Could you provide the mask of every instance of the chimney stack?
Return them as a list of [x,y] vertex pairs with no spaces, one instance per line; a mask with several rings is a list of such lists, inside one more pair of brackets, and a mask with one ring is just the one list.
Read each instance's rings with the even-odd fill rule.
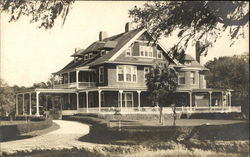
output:
[[125,32],[128,32],[134,29],[132,23],[128,22],[125,24]]
[[200,41],[196,41],[195,49],[196,57],[196,61],[200,63],[200,54],[201,56],[200,51]]
[[108,37],[107,32],[103,31],[100,31],[99,36],[99,41],[101,41]]

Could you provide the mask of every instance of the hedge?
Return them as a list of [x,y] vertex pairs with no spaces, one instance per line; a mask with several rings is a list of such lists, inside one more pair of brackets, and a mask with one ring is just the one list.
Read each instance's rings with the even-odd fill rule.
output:
[[[19,136],[25,133],[26,133],[37,130],[45,129],[53,125],[52,119],[48,118],[48,119],[41,120],[44,118],[33,118],[34,121],[30,121],[27,123],[18,124],[12,125],[6,125],[0,126],[0,141],[4,141],[13,140],[17,139]],[[35,121],[37,122],[34,122]]]

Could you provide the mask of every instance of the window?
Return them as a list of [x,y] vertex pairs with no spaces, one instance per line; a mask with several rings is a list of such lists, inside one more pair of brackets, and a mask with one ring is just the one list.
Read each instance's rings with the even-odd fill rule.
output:
[[186,65],[191,65],[191,61],[188,60],[183,63]]
[[124,71],[123,67],[119,66],[118,69],[118,81],[124,81]]
[[90,59],[93,55],[93,53],[89,53],[89,57]]
[[153,47],[147,46],[140,46],[140,56],[152,58],[153,56]]
[[[134,107],[134,104],[133,99],[134,101],[133,96],[133,92],[123,92],[122,95],[122,107],[125,107],[125,109],[130,107]],[[121,102],[120,97],[119,95],[118,100],[119,106]]]
[[101,66],[99,68],[99,82],[102,83],[104,82],[104,68],[105,67]]
[[178,76],[179,80],[179,84],[185,84],[185,73],[183,72],[179,72],[179,78]]
[[160,50],[157,50],[157,58],[160,59],[162,58],[162,53],[164,53]]
[[117,77],[118,82],[136,82],[137,80],[137,67],[135,66],[127,66],[121,65],[123,66],[117,66]]
[[150,71],[150,68],[148,67],[144,67],[144,79],[146,80],[147,79],[147,75]]
[[132,48],[129,48],[125,50],[125,56],[132,56],[131,49]]
[[88,58],[88,54],[85,54],[84,56],[84,60],[87,60]]
[[195,84],[195,72],[191,72],[190,74],[191,84]]
[[100,53],[101,56],[105,55],[106,51],[105,53],[105,50],[101,50]]

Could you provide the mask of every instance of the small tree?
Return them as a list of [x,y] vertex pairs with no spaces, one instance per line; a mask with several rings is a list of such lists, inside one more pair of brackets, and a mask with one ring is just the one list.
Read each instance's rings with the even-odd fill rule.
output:
[[146,83],[148,91],[150,95],[151,102],[156,106],[159,106],[160,108],[160,117],[159,122],[163,124],[163,116],[162,111],[164,106],[170,106],[171,103],[173,98],[173,94],[176,89],[177,85],[177,72],[172,68],[166,65],[162,66],[156,65],[156,66],[152,68],[147,76],[147,83]]

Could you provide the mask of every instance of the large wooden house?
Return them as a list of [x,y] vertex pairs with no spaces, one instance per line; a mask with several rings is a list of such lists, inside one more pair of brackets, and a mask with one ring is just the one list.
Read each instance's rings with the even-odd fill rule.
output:
[[[40,106],[44,106],[48,110],[51,108],[59,108],[63,114],[88,113],[111,113],[118,109],[122,112],[127,113],[153,113],[159,109],[152,105],[148,99],[148,94],[146,84],[146,75],[154,64],[162,64],[169,63],[178,73],[178,87],[176,91],[176,99],[175,103],[177,107],[177,112],[225,112],[240,111],[240,108],[231,106],[231,90],[227,89],[214,89],[206,88],[205,72],[209,70],[199,63],[200,57],[196,52],[196,60],[186,53],[183,64],[167,55],[164,44],[159,42],[155,43],[149,33],[145,29],[141,28],[134,29],[130,23],[126,23],[124,32],[120,34],[108,37],[106,32],[100,32],[99,36],[99,40],[93,43],[85,49],[81,49],[75,50],[72,61],[58,72],[52,73],[60,78],[60,83],[54,84],[53,89],[35,89],[31,91],[22,92],[17,94],[17,114],[27,113],[32,114],[32,109],[35,108],[34,114],[39,115]],[[50,103],[39,100],[39,94],[52,94],[57,99]],[[31,104],[31,93],[36,93],[36,105]],[[28,92],[30,96],[30,100],[25,102],[25,96]],[[21,94],[24,101],[22,105],[18,105]],[[164,110],[168,111],[170,108],[166,107]]]

